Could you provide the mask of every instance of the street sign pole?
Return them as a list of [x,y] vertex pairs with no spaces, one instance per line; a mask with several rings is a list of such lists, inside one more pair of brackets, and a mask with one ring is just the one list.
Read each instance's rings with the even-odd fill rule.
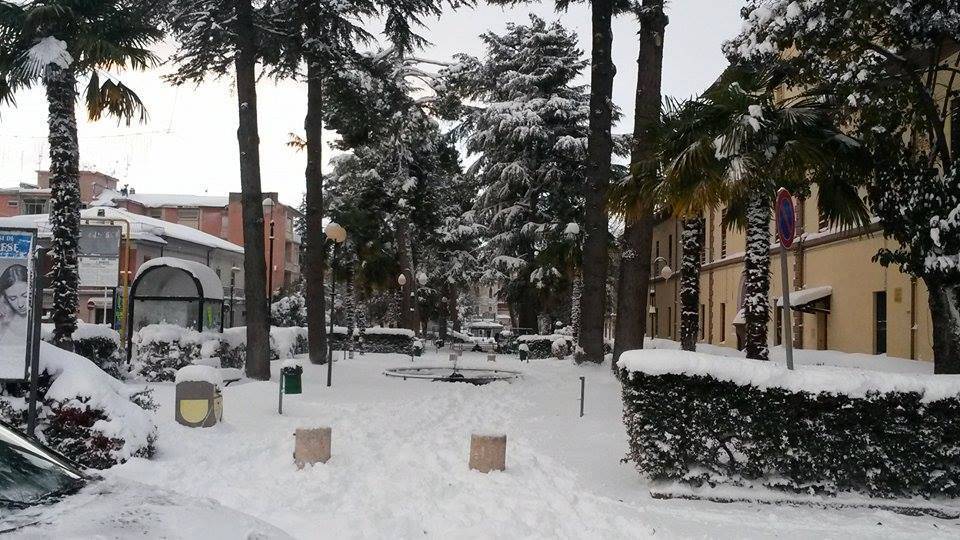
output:
[[781,318],[786,356],[786,363],[788,370],[794,370],[792,336],[792,324],[790,298],[790,284],[787,266],[787,251],[792,246],[796,231],[796,219],[795,210],[791,194],[784,188],[780,188],[777,193],[776,208],[776,220],[780,243],[780,270],[781,268],[783,314]]

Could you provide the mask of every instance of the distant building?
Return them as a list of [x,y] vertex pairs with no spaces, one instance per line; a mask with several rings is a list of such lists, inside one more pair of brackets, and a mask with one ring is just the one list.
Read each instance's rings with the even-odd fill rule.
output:
[[[230,303],[231,279],[234,285],[233,320],[235,325],[244,325],[245,311],[243,303],[243,248],[220,237],[186,226],[156,219],[117,208],[94,208],[81,210],[81,221],[91,223],[102,220],[112,220],[116,223],[128,222],[130,226],[130,244],[126,264],[122,261],[123,251],[121,242],[120,281],[122,285],[124,267],[128,272],[128,285],[132,280],[141,264],[155,258],[169,256],[202,263],[213,269],[223,282],[225,300]],[[114,316],[114,289],[88,286],[80,283],[78,317],[87,322],[113,321]],[[0,218],[0,227],[36,228],[40,245],[48,247],[51,235],[48,214],[35,214]],[[52,296],[48,290],[44,300],[44,309],[52,307]],[[229,327],[231,318],[227,312],[225,320]],[[85,272],[81,262],[81,276]]]
[[[110,188],[99,191],[95,200],[90,201],[90,206],[121,208],[133,214],[144,215],[152,218],[193,228],[241,246],[243,242],[241,194],[235,192],[225,196],[210,196],[171,194],[144,194],[128,188],[115,189]],[[263,193],[264,200],[269,199],[274,203],[270,210],[265,210],[265,222],[264,239],[266,248],[270,250],[269,227],[271,220],[275,223],[273,250],[273,293],[290,289],[299,281],[301,274],[299,263],[301,238],[295,231],[295,221],[301,214],[296,208],[280,203],[276,192]],[[265,262],[270,261],[268,251]]]

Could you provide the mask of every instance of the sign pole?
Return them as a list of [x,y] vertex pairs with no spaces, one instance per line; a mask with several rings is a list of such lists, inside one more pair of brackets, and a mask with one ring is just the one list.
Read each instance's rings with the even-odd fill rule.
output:
[[37,421],[38,384],[41,331],[41,322],[43,295],[42,270],[41,266],[46,249],[35,249],[33,264],[34,268],[33,303],[30,337],[31,337],[29,393],[27,434],[34,437]]
[[780,188],[777,193],[776,208],[776,218],[780,244],[780,266],[781,272],[783,313],[781,318],[782,332],[784,339],[786,363],[788,370],[794,370],[792,336],[792,327],[790,297],[790,284],[787,266],[787,250],[792,246],[796,233],[796,216],[792,196],[785,188]]

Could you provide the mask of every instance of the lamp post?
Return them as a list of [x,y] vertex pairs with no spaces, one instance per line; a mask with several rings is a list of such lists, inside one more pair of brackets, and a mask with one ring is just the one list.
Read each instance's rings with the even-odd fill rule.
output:
[[663,266],[660,271],[659,274],[664,280],[668,280],[673,274],[673,272],[669,265],[668,266],[667,261],[664,257],[660,256],[655,259],[653,264],[654,268],[654,272],[656,275],[656,268],[658,263],[663,263]]
[[230,326],[232,329],[235,325],[234,312],[235,314],[235,289],[236,275],[240,269],[235,266],[231,268],[230,295]]
[[334,323],[333,316],[335,300],[335,280],[334,269],[339,251],[339,246],[346,240],[347,230],[335,222],[331,222],[325,227],[324,232],[327,238],[333,242],[334,251],[331,267],[331,275],[330,322],[330,329],[328,342],[327,375],[327,386],[330,387],[332,383],[333,345],[332,337],[334,329]]
[[271,197],[263,200],[263,207],[269,210],[270,214],[269,229],[268,286],[267,296],[268,308],[272,302],[274,265],[274,248],[275,230],[274,232],[275,223],[273,217],[273,208],[275,204]]
[[397,321],[397,328],[403,328],[406,315],[403,310],[403,298],[405,298],[405,286],[408,280],[403,272],[397,276],[397,282],[400,288],[400,300],[396,308],[398,320]]

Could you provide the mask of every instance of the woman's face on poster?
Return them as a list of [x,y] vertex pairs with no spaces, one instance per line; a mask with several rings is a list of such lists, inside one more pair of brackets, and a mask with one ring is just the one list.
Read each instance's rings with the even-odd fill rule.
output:
[[27,282],[17,281],[4,291],[4,296],[7,302],[14,311],[21,315],[26,316],[29,309],[29,288]]

